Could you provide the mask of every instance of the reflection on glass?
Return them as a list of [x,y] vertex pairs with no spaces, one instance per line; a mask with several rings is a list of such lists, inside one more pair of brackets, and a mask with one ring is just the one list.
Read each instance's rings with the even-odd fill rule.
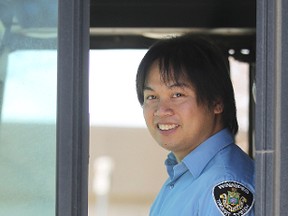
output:
[[0,171],[1,175],[0,182],[0,215],[17,216],[50,216],[55,215],[56,145],[56,88],[57,66],[57,1],[35,1],[0,1],[0,119]]

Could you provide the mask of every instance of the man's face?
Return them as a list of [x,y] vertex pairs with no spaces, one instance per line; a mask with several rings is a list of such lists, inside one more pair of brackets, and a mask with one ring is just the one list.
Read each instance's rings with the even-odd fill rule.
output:
[[223,107],[220,103],[209,109],[206,105],[197,103],[197,97],[192,85],[184,79],[180,79],[177,84],[173,82],[164,83],[160,76],[158,64],[157,62],[152,65],[148,74],[144,91],[144,99],[143,110],[144,116],[148,129],[155,140],[164,148],[174,153],[178,160],[181,160],[200,144],[212,135],[222,129],[221,118]]

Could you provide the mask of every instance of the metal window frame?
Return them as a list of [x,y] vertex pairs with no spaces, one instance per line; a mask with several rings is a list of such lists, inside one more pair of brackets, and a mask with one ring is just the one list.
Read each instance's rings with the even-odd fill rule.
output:
[[288,191],[288,176],[287,172],[288,168],[288,117],[287,113],[288,107],[288,102],[287,98],[288,92],[288,29],[288,0],[257,0],[257,37],[256,72],[256,85],[257,89],[256,108],[256,190],[256,215],[263,216],[269,215],[278,216],[287,214],[288,201],[287,197]]
[[88,100],[88,83],[89,61],[89,0],[60,0],[58,4],[58,56],[57,99],[57,160],[56,199],[56,216],[83,216],[88,215],[88,171],[89,149],[89,123]]

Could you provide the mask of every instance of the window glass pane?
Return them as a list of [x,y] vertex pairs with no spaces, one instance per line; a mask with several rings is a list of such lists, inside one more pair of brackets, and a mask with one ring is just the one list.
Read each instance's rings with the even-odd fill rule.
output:
[[56,115],[57,45],[57,1],[30,0],[30,1],[0,1],[0,115],[1,119],[0,126],[0,171],[1,175],[0,182],[0,215],[19,216],[48,216],[55,215],[56,149]]

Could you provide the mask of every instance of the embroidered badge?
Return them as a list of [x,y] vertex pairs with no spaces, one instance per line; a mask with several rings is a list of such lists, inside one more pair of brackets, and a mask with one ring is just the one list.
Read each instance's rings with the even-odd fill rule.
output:
[[213,190],[213,194],[215,202],[218,208],[224,216],[239,216],[246,215],[251,209],[254,203],[254,198],[252,192],[246,187],[240,183],[235,181],[226,181],[228,182],[223,182],[215,186]]

